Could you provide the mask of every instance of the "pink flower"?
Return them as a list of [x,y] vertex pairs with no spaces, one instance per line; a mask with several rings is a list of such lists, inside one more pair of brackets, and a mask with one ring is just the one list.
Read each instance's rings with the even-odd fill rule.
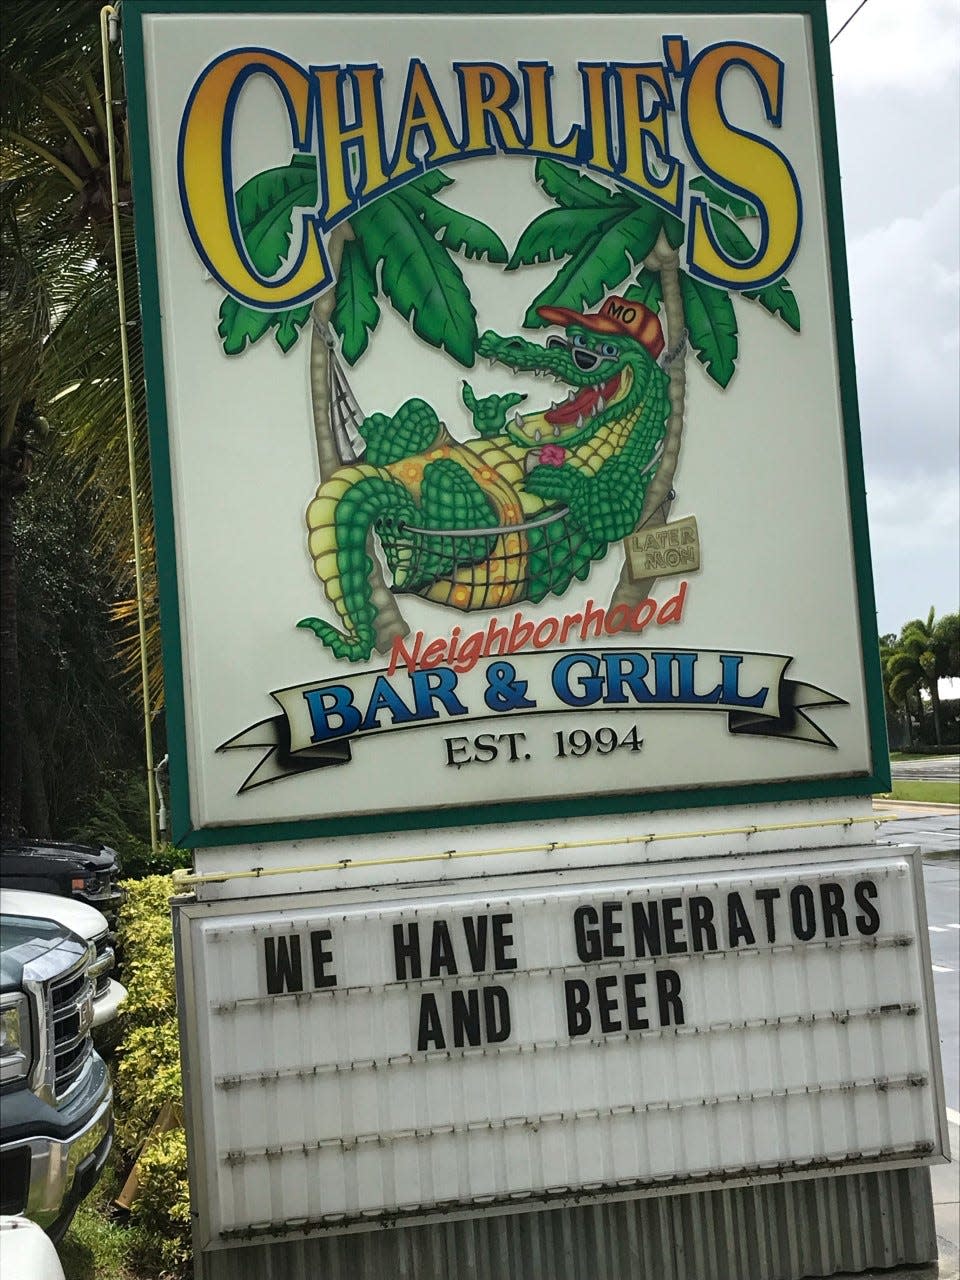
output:
[[564,464],[566,456],[566,449],[559,445],[551,444],[543,445],[540,451],[540,464],[550,466],[558,467]]

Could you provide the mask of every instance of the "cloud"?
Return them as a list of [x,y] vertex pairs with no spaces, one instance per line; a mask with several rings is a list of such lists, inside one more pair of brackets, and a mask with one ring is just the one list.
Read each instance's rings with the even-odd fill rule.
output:
[[[861,94],[888,87],[919,94],[928,91],[931,85],[955,77],[960,60],[960,24],[957,19],[957,0],[870,0],[830,48],[835,78],[847,88]],[[858,0],[827,0],[829,30],[833,36],[856,8]]]
[[960,280],[956,227],[960,222],[960,187],[953,186],[916,217],[899,217],[852,240],[848,248],[861,421],[865,458],[872,471],[892,478],[955,475],[958,465],[958,421],[960,413],[957,372],[960,331],[956,299]]
[[931,605],[940,614],[957,611],[957,583],[960,578],[960,519],[958,513],[956,473],[897,479],[867,472],[867,499],[877,603],[877,621],[879,633],[898,632],[909,619],[926,617]]

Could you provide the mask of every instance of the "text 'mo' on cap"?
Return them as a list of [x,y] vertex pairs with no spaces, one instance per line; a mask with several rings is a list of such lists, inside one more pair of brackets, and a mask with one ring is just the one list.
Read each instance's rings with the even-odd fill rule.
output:
[[580,313],[568,308],[549,306],[541,306],[537,308],[538,315],[548,322],[565,328],[575,324],[593,332],[626,335],[641,343],[655,360],[663,350],[665,343],[660,321],[654,312],[641,302],[628,300],[618,295],[609,295],[596,313]]

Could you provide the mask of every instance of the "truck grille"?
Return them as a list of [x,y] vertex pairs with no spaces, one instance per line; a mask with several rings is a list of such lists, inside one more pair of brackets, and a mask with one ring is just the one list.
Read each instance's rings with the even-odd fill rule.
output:
[[89,979],[86,965],[58,980],[51,981],[48,988],[48,1008],[53,1030],[54,1092],[58,1100],[67,1094],[82,1072],[94,1051],[90,1032],[92,1017],[93,985]]
[[109,989],[112,973],[115,967],[115,954],[113,946],[114,936],[110,932],[105,932],[93,940],[96,950],[95,960],[90,969],[90,976],[95,985],[94,998],[97,999]]

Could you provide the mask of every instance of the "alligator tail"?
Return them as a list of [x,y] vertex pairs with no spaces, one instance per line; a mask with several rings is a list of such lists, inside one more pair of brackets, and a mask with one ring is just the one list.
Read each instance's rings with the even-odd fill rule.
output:
[[[415,510],[412,499],[400,482],[382,468],[363,464],[341,469],[320,487],[306,512],[310,553],[327,597],[342,623],[343,631],[320,618],[304,618],[296,625],[311,630],[340,659],[355,661],[368,660],[374,648],[376,611],[369,579],[373,564],[366,550],[371,532],[378,523],[412,520]],[[390,564],[395,573],[398,566]]]

